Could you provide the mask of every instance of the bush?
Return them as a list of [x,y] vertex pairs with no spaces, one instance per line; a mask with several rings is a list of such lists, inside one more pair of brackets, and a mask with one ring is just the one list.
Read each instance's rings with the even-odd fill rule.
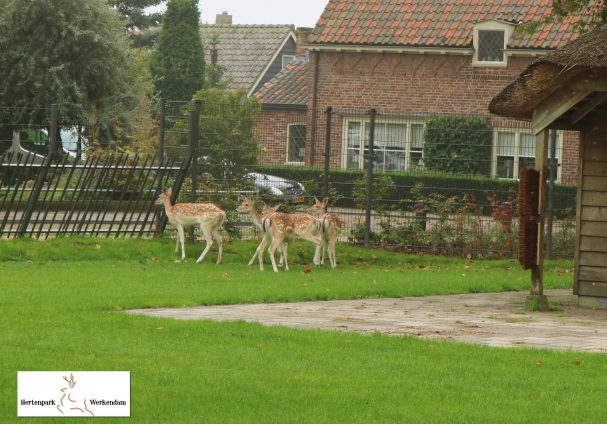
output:
[[426,129],[424,135],[424,144],[423,151],[425,168],[429,170],[476,175],[489,175],[490,171],[492,140],[492,130],[487,119],[472,117],[468,118],[450,117],[431,117],[426,120]]

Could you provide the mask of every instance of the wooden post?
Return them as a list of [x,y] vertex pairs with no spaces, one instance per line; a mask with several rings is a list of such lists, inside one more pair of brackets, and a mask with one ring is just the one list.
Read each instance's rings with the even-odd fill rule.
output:
[[539,196],[537,218],[537,229],[538,233],[537,242],[537,267],[532,269],[530,294],[527,296],[526,305],[527,309],[540,310],[547,310],[549,307],[547,298],[543,293],[543,277],[544,255],[545,228],[546,210],[546,179],[548,167],[548,130],[544,129],[535,135],[535,169],[540,173],[539,182]]

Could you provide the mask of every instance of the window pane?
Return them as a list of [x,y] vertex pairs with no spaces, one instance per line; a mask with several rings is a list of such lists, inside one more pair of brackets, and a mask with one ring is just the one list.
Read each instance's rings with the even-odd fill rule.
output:
[[423,145],[423,124],[412,124],[411,127],[411,149],[422,149]]
[[535,157],[535,142],[534,138],[532,134],[525,134],[520,134],[520,138],[519,155],[527,157]]
[[420,149],[413,149],[410,151],[409,168],[410,169],[412,169],[423,166],[422,155],[422,150]]
[[497,156],[497,169],[496,176],[502,178],[514,178],[514,156]]
[[386,135],[385,146],[389,148],[396,149],[403,149],[403,151],[405,147],[406,135],[406,124],[401,124],[389,123],[386,127]]
[[535,164],[535,158],[533,157],[519,157],[519,173],[526,167],[533,167]]
[[289,128],[288,160],[290,162],[304,162],[305,152],[306,130],[306,126],[301,124],[294,125],[290,125]]
[[515,133],[503,132],[498,132],[497,141],[497,156],[515,156]]
[[480,30],[478,33],[478,61],[503,62],[504,36],[504,31],[488,30]]
[[347,144],[348,148],[360,147],[361,137],[361,122],[351,121],[348,124]]

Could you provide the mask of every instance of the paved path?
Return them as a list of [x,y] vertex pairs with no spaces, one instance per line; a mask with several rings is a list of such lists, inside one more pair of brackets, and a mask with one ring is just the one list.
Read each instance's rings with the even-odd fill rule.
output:
[[379,332],[394,335],[415,335],[428,338],[444,339],[502,347],[530,347],[600,352],[607,353],[607,311],[579,308],[570,290],[550,290],[546,293],[556,310],[549,312],[528,312],[523,310],[526,293],[520,292],[434,296],[423,297],[289,303],[230,305],[132,310],[128,313],[183,319],[242,320],[270,325],[280,325],[299,328],[315,328],[366,333]]

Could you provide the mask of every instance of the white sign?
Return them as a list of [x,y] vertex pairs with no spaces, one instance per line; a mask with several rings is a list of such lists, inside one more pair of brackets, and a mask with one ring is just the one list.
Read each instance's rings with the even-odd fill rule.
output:
[[17,417],[130,417],[130,372],[126,371],[19,371],[17,375]]

